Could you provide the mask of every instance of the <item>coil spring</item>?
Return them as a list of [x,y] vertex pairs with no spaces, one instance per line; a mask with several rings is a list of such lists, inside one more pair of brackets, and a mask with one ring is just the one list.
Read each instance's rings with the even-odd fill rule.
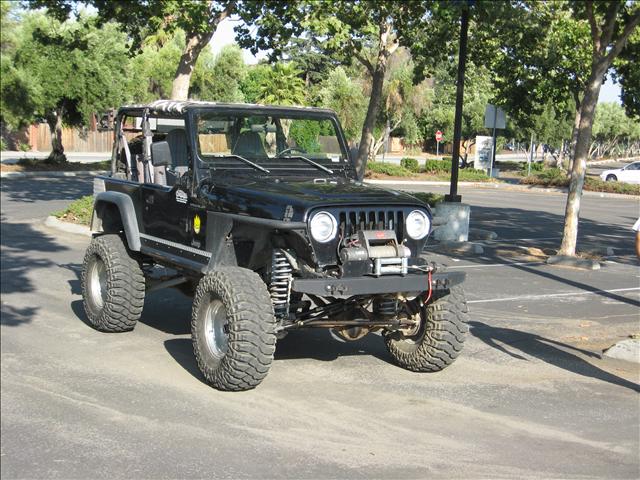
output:
[[271,275],[269,290],[274,310],[275,316],[280,318],[288,316],[290,295],[292,280],[292,267],[287,257],[281,249],[275,249],[272,256]]
[[396,316],[398,309],[398,302],[397,298],[389,296],[379,296],[374,299],[373,308],[375,314],[385,316]]

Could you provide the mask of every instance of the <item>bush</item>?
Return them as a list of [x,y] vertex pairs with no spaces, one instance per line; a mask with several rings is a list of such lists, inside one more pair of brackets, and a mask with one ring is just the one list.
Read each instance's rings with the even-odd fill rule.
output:
[[0,138],[0,151],[6,151],[8,147],[6,142],[5,141],[5,140]]
[[467,169],[460,169],[458,177],[459,181],[489,181],[492,179],[483,170]]
[[418,160],[408,157],[406,157],[401,159],[400,166],[412,172],[418,172],[419,170],[419,164]]
[[26,152],[31,150],[31,146],[27,143],[22,143],[22,142],[18,144],[18,149],[21,151]]
[[[530,171],[533,172],[541,172],[546,169],[545,168],[544,163],[540,162],[531,162],[530,167]],[[529,166],[527,162],[521,164],[521,169],[523,174],[526,175],[529,173]]]
[[446,173],[451,171],[451,160],[426,160],[424,168],[421,170],[426,173]]
[[388,163],[376,162],[367,162],[367,173],[375,173],[382,174],[390,176],[403,177],[412,177],[414,173],[401,166],[393,164]]
[[[551,168],[536,174],[525,177],[520,180],[520,183],[525,184],[542,186],[547,187],[568,187],[570,182],[569,178],[563,170],[556,168]],[[616,193],[634,195],[640,195],[640,185],[635,185],[618,182],[605,182],[597,178],[589,177],[585,177],[584,190],[608,193]]]
[[68,222],[86,225],[90,224],[93,207],[93,195],[89,195],[80,198],[74,201],[64,210],[53,214],[55,216],[59,219]]

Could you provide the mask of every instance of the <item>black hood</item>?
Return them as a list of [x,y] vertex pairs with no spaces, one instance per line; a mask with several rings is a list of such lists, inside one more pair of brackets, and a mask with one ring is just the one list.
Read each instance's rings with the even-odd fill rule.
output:
[[312,208],[338,206],[363,205],[371,206],[376,205],[412,205],[426,207],[424,203],[409,194],[343,179],[322,181],[281,181],[271,178],[252,178],[246,179],[226,177],[224,184],[214,184],[210,189],[209,198],[222,211],[239,214],[249,214],[253,216],[278,220],[282,220],[286,210],[290,211],[289,219],[293,221],[303,221],[307,212]]

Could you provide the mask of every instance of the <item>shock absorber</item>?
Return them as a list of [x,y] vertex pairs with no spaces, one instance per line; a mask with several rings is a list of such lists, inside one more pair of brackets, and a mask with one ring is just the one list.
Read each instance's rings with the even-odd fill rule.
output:
[[287,257],[281,249],[274,249],[272,258],[270,283],[269,290],[274,310],[274,313],[277,318],[283,318],[288,316],[292,279],[292,266]]

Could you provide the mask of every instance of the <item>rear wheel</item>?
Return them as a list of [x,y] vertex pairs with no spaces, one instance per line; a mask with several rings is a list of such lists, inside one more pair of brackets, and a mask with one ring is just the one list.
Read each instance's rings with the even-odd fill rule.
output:
[[616,176],[617,175],[609,174],[611,175],[607,175],[606,180],[608,182],[614,182],[618,180]]
[[270,297],[266,286],[259,276],[250,270],[233,267],[218,270],[202,278],[195,292],[192,315],[192,338],[194,351],[199,367],[207,382],[217,389],[228,391],[248,390],[258,386],[268,373],[273,359],[276,341],[275,328],[276,322]]
[[85,254],[82,275],[82,292],[85,311],[89,321],[96,329],[107,332],[119,332],[132,330],[140,317],[143,309],[145,293],[145,281],[143,273],[137,261],[131,257],[128,249],[119,235],[110,234],[97,237],[92,240]]
[[464,292],[461,287],[456,286],[448,290],[434,292],[435,299],[424,309],[421,323],[416,333],[407,337],[400,331],[387,331],[384,335],[386,347],[396,363],[406,369],[418,372],[432,372],[439,371],[453,363],[462,350],[465,337],[468,332],[468,311]]

